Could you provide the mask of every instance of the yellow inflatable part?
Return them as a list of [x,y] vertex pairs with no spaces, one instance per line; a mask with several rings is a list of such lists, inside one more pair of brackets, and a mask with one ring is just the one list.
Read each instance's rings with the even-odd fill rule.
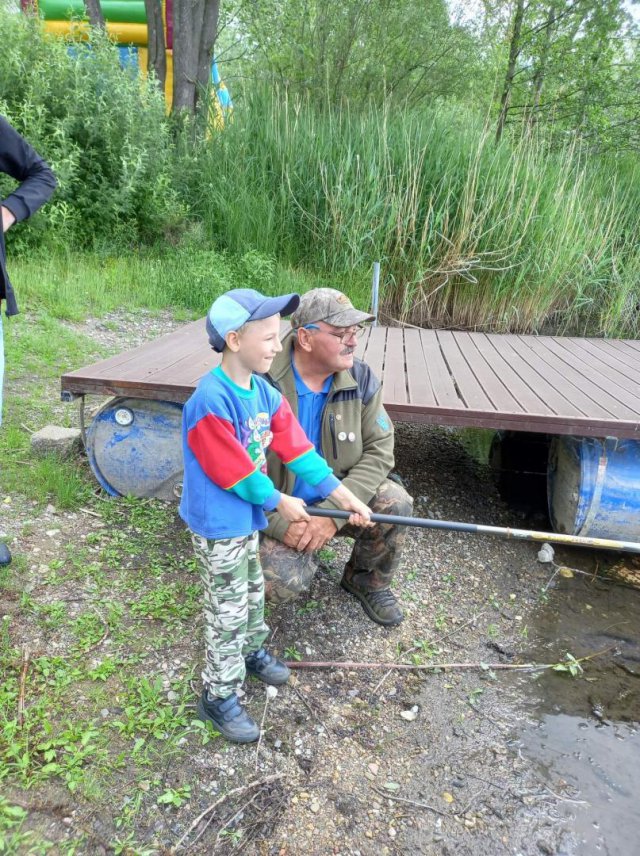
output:
[[[147,46],[147,24],[139,24],[107,22],[106,26],[108,35],[120,45],[131,45]],[[46,32],[59,36],[71,36],[84,39],[88,38],[90,26],[88,22],[80,21],[44,21],[44,28]]]
[[147,74],[148,62],[148,49],[141,46],[138,50],[138,64],[142,77],[146,78]]
[[165,90],[165,97],[167,109],[167,113],[169,113],[171,109],[173,96],[173,54],[172,50],[166,50],[166,67]]

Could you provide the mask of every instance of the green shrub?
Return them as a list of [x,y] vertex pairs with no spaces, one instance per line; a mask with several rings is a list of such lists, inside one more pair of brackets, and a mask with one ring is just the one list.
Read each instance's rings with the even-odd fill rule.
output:
[[183,228],[187,207],[180,201],[173,183],[173,144],[162,95],[137,75],[120,67],[117,49],[99,33],[87,44],[45,35],[38,21],[0,10],[0,42],[3,47],[3,60],[0,64],[0,110],[52,165],[60,186],[54,198],[29,225],[8,235],[18,249],[43,239],[60,246],[136,245],[140,241],[159,240]]

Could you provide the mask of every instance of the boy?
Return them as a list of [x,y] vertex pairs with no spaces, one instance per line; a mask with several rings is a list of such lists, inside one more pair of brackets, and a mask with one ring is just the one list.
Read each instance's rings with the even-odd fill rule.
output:
[[302,500],[278,492],[266,474],[266,450],[269,446],[295,474],[313,486],[323,497],[330,496],[343,508],[354,512],[349,519],[356,526],[370,525],[370,509],[339,482],[302,430],[285,398],[259,375],[268,371],[276,354],[282,349],[279,336],[280,316],[290,314],[299,304],[298,294],[269,298],[251,289],[234,289],[216,300],[209,311],[205,327],[213,349],[223,354],[221,365],[206,375],[185,405],[183,417],[184,484],[179,513],[191,530],[195,553],[199,561],[205,595],[206,664],[202,674],[204,687],[197,714],[233,742],[246,743],[258,740],[260,728],[239,703],[237,693],[247,672],[268,684],[279,685],[288,681],[289,668],[262,647],[269,631],[264,619],[264,584],[258,550],[258,531],[267,526],[265,511],[277,510],[288,521],[310,520]]

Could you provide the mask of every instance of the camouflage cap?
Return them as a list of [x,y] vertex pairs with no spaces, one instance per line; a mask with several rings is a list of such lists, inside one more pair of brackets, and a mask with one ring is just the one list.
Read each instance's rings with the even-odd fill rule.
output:
[[311,290],[302,295],[299,306],[291,317],[292,328],[299,328],[318,321],[322,321],[337,327],[348,327],[368,321],[374,321],[374,316],[356,309],[346,295],[336,289],[325,287],[319,287]]

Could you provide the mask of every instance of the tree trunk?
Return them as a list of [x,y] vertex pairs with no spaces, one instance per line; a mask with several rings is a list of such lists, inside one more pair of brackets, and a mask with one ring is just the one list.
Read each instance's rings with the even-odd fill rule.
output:
[[145,0],[145,5],[148,33],[148,73],[153,72],[159,88],[162,93],[165,89],[166,69],[166,48],[161,4],[161,0]]
[[85,8],[91,27],[99,29],[105,32],[106,28],[105,20],[101,9],[99,0],[84,0]]
[[555,26],[555,22],[556,16],[554,6],[549,6],[545,28],[544,39],[538,63],[532,80],[533,92],[532,103],[529,110],[528,121],[529,126],[532,127],[536,124],[539,110],[543,85],[548,62],[552,37]]
[[509,54],[507,70],[501,100],[501,104],[496,133],[496,142],[500,141],[506,121],[510,103],[514,76],[515,76],[517,59],[520,51],[520,37],[524,15],[524,0],[516,0]]
[[220,0],[174,0],[174,26],[173,59],[174,78],[173,93],[173,113],[186,112],[193,115],[196,110],[199,97],[208,87],[218,22]]

